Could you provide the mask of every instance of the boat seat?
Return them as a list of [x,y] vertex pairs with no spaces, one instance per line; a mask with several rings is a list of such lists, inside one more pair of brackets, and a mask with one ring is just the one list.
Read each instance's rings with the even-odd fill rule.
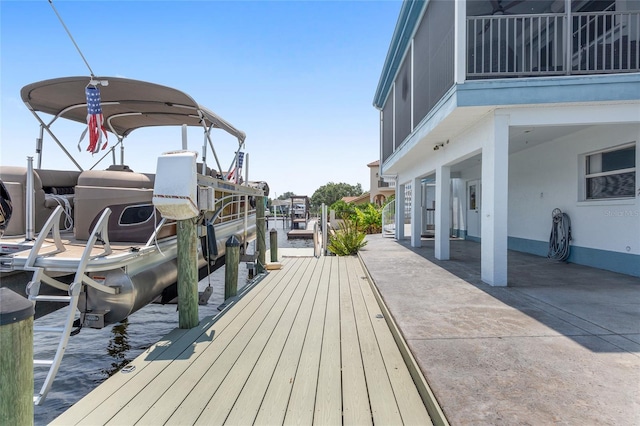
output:
[[[84,240],[88,239],[92,226],[105,208],[111,208],[112,214],[109,223],[109,237],[111,241],[122,241],[139,242],[146,241],[155,227],[154,220],[131,223],[129,218],[132,214],[131,210],[125,214],[126,209],[130,207],[139,208],[139,213],[142,214],[150,209],[144,207],[152,204],[154,176],[130,171],[102,170],[87,170],[80,174],[75,194],[75,227],[74,231],[77,239]],[[119,221],[123,215],[127,215],[127,222],[124,226]]]
[[[52,212],[59,204],[52,195],[61,196],[68,201],[70,210],[73,208],[74,189],[81,172],[73,171],[34,169],[34,210],[35,214],[34,229],[38,233]],[[0,178],[7,188],[12,201],[13,215],[5,232],[6,236],[24,235],[26,231],[26,186],[27,168],[16,166],[0,166]],[[64,214],[61,218],[61,228],[65,229],[64,222]],[[73,217],[72,209],[69,214]]]

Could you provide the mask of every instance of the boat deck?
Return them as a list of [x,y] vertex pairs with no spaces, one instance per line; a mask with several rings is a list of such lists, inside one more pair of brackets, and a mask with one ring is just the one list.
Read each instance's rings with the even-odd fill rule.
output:
[[176,329],[133,361],[127,370],[117,373],[56,419],[53,424],[274,424],[431,424],[430,419],[418,389],[424,394],[425,383],[414,384],[415,366],[406,364],[385,317],[387,309],[379,305],[366,272],[357,257],[283,258],[283,268],[271,273],[221,315],[203,319],[198,327],[190,330]]

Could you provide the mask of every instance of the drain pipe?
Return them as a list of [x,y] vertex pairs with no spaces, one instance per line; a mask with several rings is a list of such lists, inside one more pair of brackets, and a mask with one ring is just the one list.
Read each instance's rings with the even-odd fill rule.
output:
[[34,240],[34,180],[33,157],[28,155],[27,160],[26,192],[26,201],[26,231],[25,240],[30,241]]

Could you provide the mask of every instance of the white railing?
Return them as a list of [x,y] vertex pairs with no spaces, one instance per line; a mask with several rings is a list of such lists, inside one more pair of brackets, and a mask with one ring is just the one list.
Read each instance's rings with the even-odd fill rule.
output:
[[481,16],[467,17],[467,78],[507,77],[570,74],[633,72],[640,71],[640,11],[605,11],[587,13],[522,15]]
[[395,237],[395,200],[393,200],[385,205],[382,210],[382,237]]

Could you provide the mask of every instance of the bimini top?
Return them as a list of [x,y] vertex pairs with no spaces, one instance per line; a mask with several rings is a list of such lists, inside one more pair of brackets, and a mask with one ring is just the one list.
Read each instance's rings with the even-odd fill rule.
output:
[[22,99],[29,109],[35,112],[41,112],[82,123],[87,123],[87,114],[85,88],[91,81],[99,86],[105,126],[119,137],[125,137],[134,130],[143,127],[180,125],[213,127],[221,129],[237,137],[240,143],[244,142],[246,135],[208,109],[200,105],[188,95],[176,89],[152,83],[136,80],[113,77],[95,77],[80,76],[51,79],[30,84],[22,88],[21,93]]

